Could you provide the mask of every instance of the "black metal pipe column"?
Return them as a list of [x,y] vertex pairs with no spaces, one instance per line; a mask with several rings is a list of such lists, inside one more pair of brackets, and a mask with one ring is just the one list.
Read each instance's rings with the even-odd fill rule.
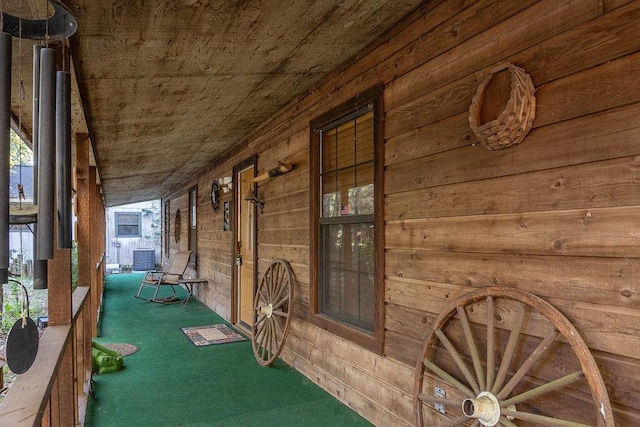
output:
[[[39,157],[38,153],[39,147],[39,125],[40,121],[39,117],[40,111],[40,60],[42,45],[34,45],[33,50],[33,107],[32,118],[33,122],[32,131],[33,157],[33,192],[34,204],[37,205],[38,201],[38,183],[39,176],[38,169]],[[34,252],[33,269],[33,285],[34,289],[47,289],[48,285],[48,261],[38,259],[37,254],[37,243],[38,227],[37,223],[33,225],[33,248]]]
[[0,285],[8,282],[9,252],[9,197],[10,175],[10,135],[11,113],[11,73],[12,51],[12,38],[9,34],[2,32],[0,35],[0,77]]
[[54,198],[55,186],[55,158],[56,154],[55,143],[56,131],[55,127],[56,89],[56,68],[57,62],[55,49],[43,48],[41,52],[40,71],[40,84],[39,145],[39,160],[38,172],[39,176],[38,209],[37,258],[41,260],[53,259],[54,214],[55,202]]
[[34,204],[38,204],[38,164],[39,130],[40,86],[40,56],[43,45],[33,45],[33,90],[32,133],[33,165],[33,192]]
[[71,231],[72,225],[71,184],[71,77],[70,73],[62,71],[57,71],[56,122],[56,155],[57,199],[58,223],[58,248],[63,249],[72,249],[72,235]]

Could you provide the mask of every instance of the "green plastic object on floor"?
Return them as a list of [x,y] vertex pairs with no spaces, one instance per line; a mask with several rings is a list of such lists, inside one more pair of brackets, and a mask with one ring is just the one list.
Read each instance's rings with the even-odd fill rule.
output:
[[92,342],[92,370],[101,374],[114,372],[123,368],[123,357],[116,351],[105,347],[95,342]]

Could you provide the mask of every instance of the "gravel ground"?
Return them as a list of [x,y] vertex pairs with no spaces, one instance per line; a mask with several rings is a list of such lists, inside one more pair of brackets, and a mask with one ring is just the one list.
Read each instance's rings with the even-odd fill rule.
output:
[[[20,286],[12,283],[3,285],[4,304],[3,305],[2,319],[0,325],[0,362],[5,363],[6,345],[7,336],[11,328],[20,315],[21,307],[22,291]],[[34,290],[30,278],[22,282],[26,288],[29,299],[29,316],[37,323],[38,317],[47,316],[48,310],[48,290]],[[4,384],[5,388],[0,393],[0,402],[17,376],[6,366],[4,369]],[[40,333],[44,332],[40,329]]]

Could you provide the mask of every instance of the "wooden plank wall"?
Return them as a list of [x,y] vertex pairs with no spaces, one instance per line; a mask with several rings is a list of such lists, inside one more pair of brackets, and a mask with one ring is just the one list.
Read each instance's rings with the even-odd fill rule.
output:
[[[318,88],[287,106],[253,133],[249,139],[198,178],[198,273],[209,280],[209,286],[199,290],[199,299],[226,318],[231,318],[231,231],[222,232],[222,211],[212,212],[209,202],[210,180],[230,175],[233,166],[251,155],[258,155],[258,174],[285,160],[296,166],[290,174],[259,185],[259,196],[265,203],[264,213],[258,213],[259,274],[275,257],[290,261],[295,276],[296,314],[282,358],[377,425],[410,425],[414,423],[412,396],[414,366],[429,322],[454,298],[479,287],[495,285],[511,286],[543,296],[572,321],[595,355],[607,383],[619,425],[640,425],[640,361],[637,349],[640,344],[640,236],[638,218],[640,214],[640,90],[640,1],[606,0],[541,1],[447,0],[427,2],[372,50],[356,58],[324,80]],[[309,121],[379,81],[385,84],[385,336],[384,356],[376,355],[306,323],[309,298]],[[479,83],[496,64],[510,61],[529,72],[537,89],[538,108],[533,130],[521,145],[495,153],[477,143],[468,125],[468,107]],[[187,186],[171,196],[172,222],[177,208],[181,208],[184,233],[178,246],[171,238],[172,251],[187,245]]]

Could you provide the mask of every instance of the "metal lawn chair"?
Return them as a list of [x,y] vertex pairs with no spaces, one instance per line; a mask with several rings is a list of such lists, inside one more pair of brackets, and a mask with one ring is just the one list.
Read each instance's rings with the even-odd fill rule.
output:
[[[176,293],[174,286],[179,284],[187,267],[191,253],[191,251],[181,251],[176,254],[171,267],[167,272],[155,271],[148,271],[141,283],[138,292],[134,297],[153,302],[163,303],[177,301]],[[158,300],[157,297],[160,287],[165,285],[170,286],[174,296]],[[150,287],[155,289],[153,297],[149,299],[141,296],[142,291],[146,287]]]

